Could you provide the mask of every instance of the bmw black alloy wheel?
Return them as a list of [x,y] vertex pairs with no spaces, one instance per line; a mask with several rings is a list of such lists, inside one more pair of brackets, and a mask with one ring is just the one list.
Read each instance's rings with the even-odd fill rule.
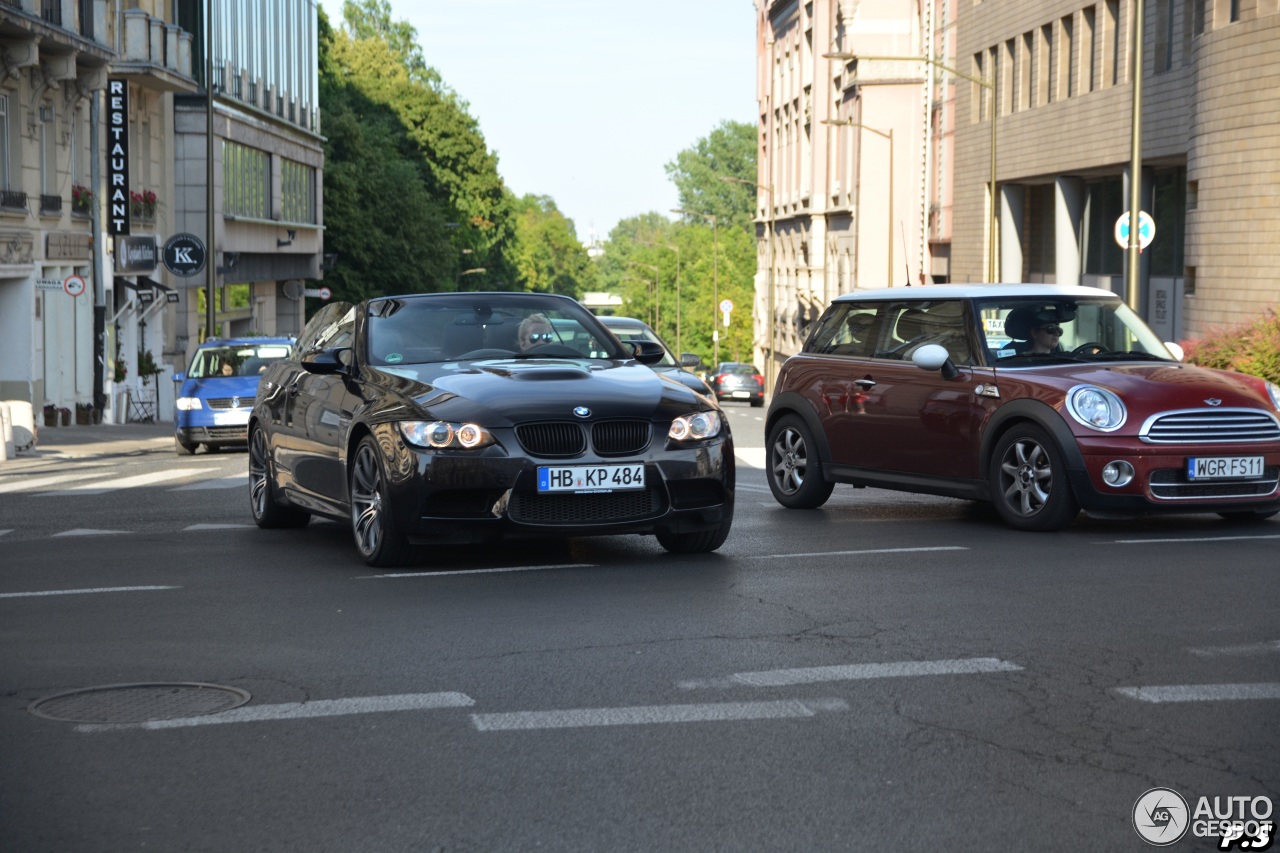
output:
[[280,503],[276,497],[269,450],[265,430],[255,426],[249,433],[249,470],[251,511],[256,524],[263,528],[290,528],[303,527],[309,523],[310,513],[296,507]]

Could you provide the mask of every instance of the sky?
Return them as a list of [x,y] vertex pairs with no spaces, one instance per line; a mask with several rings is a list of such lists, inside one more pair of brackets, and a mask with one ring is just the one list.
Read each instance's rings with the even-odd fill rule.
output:
[[[410,23],[417,31],[424,58],[468,105],[498,163],[498,171],[515,195],[550,195],[564,215],[573,220],[579,240],[604,239],[619,220],[651,211],[667,212],[678,205],[678,195],[663,166],[726,120],[756,123],[755,15],[751,0],[396,0],[390,0],[392,19]],[[324,0],[323,5],[335,27],[341,24],[341,0]]]

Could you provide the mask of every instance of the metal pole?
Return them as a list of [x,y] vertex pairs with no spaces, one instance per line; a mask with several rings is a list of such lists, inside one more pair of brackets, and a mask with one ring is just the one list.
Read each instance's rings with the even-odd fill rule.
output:
[[1140,240],[1141,188],[1142,179],[1141,124],[1143,61],[1143,34],[1144,0],[1135,0],[1133,32],[1133,85],[1131,131],[1129,234],[1127,253],[1126,299],[1131,310],[1139,311],[1139,264],[1141,247]]
[[717,229],[717,218],[713,215],[709,215],[713,229],[713,298],[712,302],[713,316],[713,359],[718,366],[719,362],[719,337],[716,325],[716,313],[719,309],[718,288],[718,252]]
[[683,352],[682,348],[681,329],[681,292],[680,269],[680,252],[679,247],[673,245],[673,248],[676,253],[676,288],[677,292],[676,311],[676,340],[678,357],[682,357]]
[[990,161],[990,215],[988,243],[989,247],[988,258],[988,282],[995,282],[999,280],[998,261],[998,253],[996,244],[997,226],[998,220],[997,216],[996,149],[997,131],[996,124],[999,110],[998,87],[998,74],[993,59],[992,78],[990,88],[992,101],[991,122]]
[[889,145],[889,178],[888,211],[889,224],[888,231],[888,249],[887,258],[888,270],[887,274],[889,287],[892,287],[893,269],[893,240],[892,227],[894,220],[893,210],[894,196],[894,157],[893,130],[891,126],[887,133],[887,137]]
[[206,230],[206,339],[216,337],[215,308],[215,295],[218,254],[215,250],[214,184],[214,125],[213,53],[213,0],[205,0],[206,22],[205,45],[205,87],[207,99],[206,112]]

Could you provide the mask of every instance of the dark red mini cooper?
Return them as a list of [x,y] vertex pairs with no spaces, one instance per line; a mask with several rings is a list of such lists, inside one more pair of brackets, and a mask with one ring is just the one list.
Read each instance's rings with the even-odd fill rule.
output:
[[1177,346],[1163,343],[1113,292],[1096,288],[1034,284],[937,285],[855,292],[836,299],[815,326],[801,352],[782,366],[767,421],[768,480],[776,500],[790,508],[822,506],[837,483],[991,501],[1009,526],[1032,531],[1056,530],[1071,523],[1081,509],[1097,517],[1126,517],[1155,512],[1215,512],[1226,518],[1261,519],[1280,513],[1280,388],[1259,378],[1182,364]]

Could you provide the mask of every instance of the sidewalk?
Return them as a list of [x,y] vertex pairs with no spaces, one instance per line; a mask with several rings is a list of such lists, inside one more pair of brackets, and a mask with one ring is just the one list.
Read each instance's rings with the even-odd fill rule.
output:
[[83,425],[59,427],[38,427],[37,440],[34,447],[0,463],[0,474],[18,473],[32,467],[38,467],[51,460],[96,456],[119,455],[154,450],[173,449],[174,428],[172,423],[161,422],[152,424],[143,423]]

